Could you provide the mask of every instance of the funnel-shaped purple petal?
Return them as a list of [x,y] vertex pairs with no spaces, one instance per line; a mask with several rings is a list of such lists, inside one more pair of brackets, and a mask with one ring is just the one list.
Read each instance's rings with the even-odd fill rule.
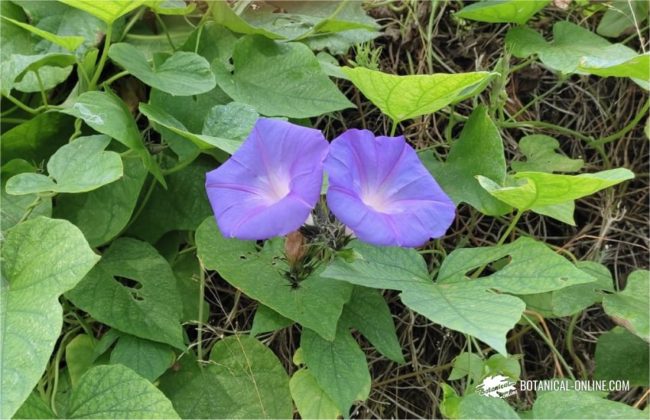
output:
[[329,209],[362,240],[375,245],[413,247],[423,245],[428,239],[443,236],[455,217],[455,207],[452,201],[442,190],[420,161],[414,149],[405,142],[404,137],[375,137],[370,131],[352,129],[345,132],[331,143],[329,155],[325,162],[325,169],[329,177],[329,187],[327,198]]
[[328,144],[320,131],[277,120],[260,118],[256,123],[250,135],[235,154],[221,166],[206,175],[206,190],[221,232],[224,236],[250,240],[259,240],[286,234],[297,229],[304,223],[319,198],[322,184],[323,163],[328,151]]

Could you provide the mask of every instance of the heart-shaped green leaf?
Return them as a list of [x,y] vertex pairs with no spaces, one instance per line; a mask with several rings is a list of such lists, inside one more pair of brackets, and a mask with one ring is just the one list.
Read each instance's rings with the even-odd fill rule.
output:
[[327,340],[334,339],[338,320],[341,315],[344,304],[349,300],[352,289],[350,284],[323,278],[318,271],[301,281],[299,287],[294,289],[284,274],[288,268],[283,260],[284,256],[274,250],[257,251],[255,242],[224,238],[219,231],[213,217],[208,217],[197,230],[196,237],[199,258],[203,261],[206,268],[218,271],[223,278],[249,296],[259,301],[285,317],[293,320],[315,331]]
[[340,411],[334,402],[320,386],[309,370],[303,368],[294,373],[290,380],[291,395],[302,418],[309,419],[326,419],[339,418]]
[[475,95],[482,91],[495,73],[485,72],[475,72],[455,74],[412,75],[402,76],[395,75],[360,67],[355,68],[343,67],[342,70],[359,90],[376,106],[386,115],[397,122],[433,113],[452,103],[457,102]]
[[[583,167],[584,163],[582,159],[572,159],[556,152],[560,146],[559,142],[554,138],[546,135],[529,135],[520,139],[519,144],[519,149],[526,157],[526,162],[514,161],[511,165],[514,170],[519,172],[526,171],[555,172],[574,172],[578,171]],[[495,179],[485,174],[480,174],[490,178]]]
[[183,51],[176,52],[154,68],[150,65],[142,52],[133,45],[126,43],[118,43],[111,46],[109,52],[109,57],[115,62],[141,81],[150,86],[175,96],[187,96],[200,94],[212,90],[216,85],[214,75],[207,60],[196,53]]
[[185,348],[180,321],[182,310],[182,303],[176,291],[176,280],[167,261],[152,246],[147,243],[128,238],[120,238],[113,242],[104,254],[100,263],[72,290],[65,295],[78,307],[87,312],[97,320],[126,333],[158,342],[166,343],[179,349]]
[[41,174],[29,173],[23,173],[10,178],[7,183],[6,189],[9,194],[18,195],[37,193],[78,193],[91,191],[117,180],[123,175],[123,165],[119,153],[104,150],[110,142],[110,137],[102,135],[81,137],[59,149],[49,160],[47,166],[49,177]]
[[28,397],[44,371],[61,331],[63,320],[59,296],[75,286],[100,258],[92,252],[80,231],[67,221],[39,217],[19,224],[8,231],[2,245],[2,272],[0,300],[0,326],[2,333],[0,344],[0,374],[2,389],[1,418],[10,418]]
[[485,0],[487,1],[476,2],[464,7],[459,11],[455,13],[455,16],[466,19],[484,22],[499,23],[515,23],[523,25],[540,10],[544,8],[551,0],[529,0],[525,1],[515,0]]

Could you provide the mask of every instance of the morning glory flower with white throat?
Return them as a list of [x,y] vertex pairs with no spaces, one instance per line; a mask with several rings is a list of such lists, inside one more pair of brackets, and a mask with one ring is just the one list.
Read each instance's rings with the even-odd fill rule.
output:
[[273,119],[260,118],[241,147],[226,162],[206,175],[206,188],[209,200],[221,232],[226,237],[248,240],[259,240],[285,235],[299,228],[307,219],[320,196],[323,172],[323,163],[328,151],[328,144],[320,131]]
[[403,136],[395,137],[375,136],[368,130],[349,129],[331,143],[329,154],[325,162],[325,169],[328,174],[329,186],[327,197],[328,206],[335,216],[352,230],[360,240],[374,245],[412,247],[420,246],[430,239],[444,235],[455,217],[455,206],[423,165],[412,147],[407,144]]

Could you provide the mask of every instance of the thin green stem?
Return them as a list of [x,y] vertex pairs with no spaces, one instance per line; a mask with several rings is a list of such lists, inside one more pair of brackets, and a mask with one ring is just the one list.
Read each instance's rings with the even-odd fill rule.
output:
[[650,107],[650,99],[648,99],[643,106],[639,112],[624,128],[617,132],[611,135],[604,137],[598,139],[592,142],[592,145],[596,145],[601,146],[610,142],[617,140],[635,128],[642,118],[646,116]]
[[125,76],[129,75],[129,72],[125,70],[124,71],[117,73],[112,76],[102,83],[104,85],[109,86],[115,81]]
[[200,270],[199,283],[199,293],[198,308],[197,331],[197,355],[199,361],[203,361],[203,315],[204,317],[203,311],[205,295],[205,268],[200,258],[199,259]]
[[571,379],[575,380],[575,377],[572,372],[571,368],[561,354],[557,349],[551,340],[551,338],[546,336],[539,328],[526,314],[522,314],[522,316],[539,336],[544,340],[551,350],[555,355],[559,361],[566,370]]
[[587,371],[582,361],[580,360],[575,351],[573,343],[574,339],[574,331],[577,324],[577,321],[580,314],[579,313],[572,316],[567,331],[565,339],[565,343],[568,351],[578,368],[580,377],[584,379],[587,377]]
[[112,24],[108,24],[105,36],[103,48],[99,61],[92,79],[89,85],[89,90],[91,91],[96,89],[97,83],[100,77],[108,57],[108,53],[111,43],[112,32],[113,30]]
[[36,78],[38,82],[42,101],[44,106],[48,106],[48,102],[47,97],[44,86],[44,84],[40,75],[40,71],[36,70],[35,72]]
[[397,120],[393,120],[392,129],[391,127],[390,137],[396,136],[395,135],[397,129],[398,123],[398,121]]
[[498,242],[497,245],[503,245],[503,244],[508,237],[516,226],[521,217],[523,213],[523,211],[519,209],[518,209],[514,216],[510,222],[506,230],[501,237]]

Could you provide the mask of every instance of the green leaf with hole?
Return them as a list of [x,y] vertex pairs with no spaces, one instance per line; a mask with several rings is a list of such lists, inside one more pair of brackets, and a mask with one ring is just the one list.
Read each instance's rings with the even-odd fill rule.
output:
[[629,380],[631,386],[646,387],[649,382],[649,370],[650,350],[647,342],[621,327],[617,327],[600,335],[596,346],[595,359],[596,368],[594,374],[594,380]]
[[73,7],[84,11],[98,18],[108,24],[111,24],[119,18],[129,13],[144,4],[145,0],[104,0],[100,1],[90,0],[60,0],[61,2]]
[[321,276],[318,270],[305,279],[301,281],[298,288],[293,288],[285,274],[288,269],[282,253],[282,242],[278,242],[276,247],[267,246],[262,251],[258,251],[255,241],[245,241],[224,238],[218,230],[214,219],[211,215],[197,228],[196,237],[198,255],[208,269],[215,270],[227,281],[250,297],[257,300],[287,318],[300,323],[303,327],[311,329],[330,341],[335,337],[337,324],[345,303],[349,300],[352,289],[351,285],[344,282],[334,281]]
[[135,151],[142,160],[147,168],[161,184],[165,186],[165,181],[159,167],[150,154],[143,142],[138,128],[130,112],[123,101],[110,91],[100,92],[96,90],[79,95],[71,107],[60,111],[81,119],[92,128],[101,133],[116,139],[130,149]]
[[175,277],[168,263],[152,246],[147,243],[128,238],[120,238],[115,240],[104,254],[100,263],[72,290],[65,295],[79,308],[87,312],[98,321],[124,332],[138,337],[168,344],[181,350],[185,348],[180,320],[182,312],[182,303],[177,293]]
[[[558,141],[552,137],[544,135],[528,135],[519,140],[519,148],[521,152],[526,157],[526,161],[513,161],[511,164],[512,169],[519,172],[528,171],[551,172],[578,172],[584,165],[583,159],[571,159],[558,152],[560,145]],[[489,175],[481,174],[489,178]]]
[[308,369],[303,368],[294,373],[290,380],[290,388],[292,397],[301,417],[305,419],[329,419],[338,418],[342,415],[334,402],[320,386],[314,377]]
[[512,206],[521,210],[527,210],[556,205],[591,195],[601,190],[633,178],[634,174],[630,170],[623,168],[618,168],[589,174],[569,175],[552,174],[543,172],[518,172],[512,176],[513,186],[501,186],[489,178],[478,176],[477,178],[482,187],[495,197]]
[[234,100],[251,106],[262,115],[271,116],[284,116],[292,118],[305,118],[353,107],[352,103],[338,90],[336,86],[323,72],[318,60],[306,45],[298,43],[278,43],[261,37],[245,36],[236,42],[232,58],[234,65],[232,72],[222,63],[216,61],[212,63],[219,86]]
[[523,25],[539,11],[545,7],[551,0],[529,0],[525,1],[515,0],[484,0],[486,1],[476,2],[464,7],[459,11],[455,13],[455,17],[483,22],[498,23],[515,23]]
[[0,300],[0,327],[3,335],[0,344],[0,375],[3,393],[0,413],[2,418],[10,418],[28,397],[44,371],[60,334],[63,323],[63,312],[58,297],[75,286],[100,258],[92,252],[80,231],[67,221],[39,217],[19,224],[7,232],[2,245],[2,272]]
[[371,379],[364,353],[351,335],[347,327],[340,326],[333,341],[324,340],[320,335],[309,329],[303,329],[300,343],[305,363],[318,384],[331,399],[342,414],[346,417],[354,401],[367,399],[371,388]]
[[7,181],[6,190],[9,194],[20,195],[38,193],[79,193],[91,191],[117,180],[123,175],[123,165],[119,153],[104,150],[110,142],[110,137],[102,135],[79,137],[74,141],[60,148],[49,160],[47,166],[49,176],[33,173],[24,173],[16,175]]
[[162,127],[183,138],[193,143],[201,150],[209,150],[215,148],[222,150],[230,154],[234,153],[238,149],[241,144],[241,140],[234,140],[220,137],[216,137],[208,135],[191,133],[183,124],[174,117],[163,110],[153,105],[142,103],[138,106],[143,115],[144,114],[155,127]]
[[54,213],[55,217],[69,220],[77,226],[84,234],[91,246],[96,247],[104,244],[119,234],[128,224],[135,209],[140,192],[146,179],[147,172],[138,156],[123,157],[124,175],[118,180],[86,194],[62,194],[57,197]]
[[113,62],[122,67],[139,80],[152,87],[175,96],[190,96],[208,92],[216,86],[216,82],[208,61],[196,53],[183,51],[176,52],[165,60],[159,65],[152,67],[142,52],[136,47],[127,43],[117,43],[110,46],[109,56]]
[[110,363],[123,365],[131,369],[141,376],[152,382],[165,372],[173,364],[175,357],[174,353],[168,345],[151,341],[127,334],[121,333],[119,338],[110,356]]
[[65,417],[72,419],[80,418],[91,419],[119,418],[124,419],[175,419],[179,418],[171,403],[158,388],[132,370],[122,365],[103,365],[92,368],[83,375],[76,387],[72,392]]
[[341,319],[339,322],[360,332],[366,337],[379,353],[398,363],[405,363],[402,353],[401,346],[398,340],[395,327],[390,310],[383,296],[378,290],[360,286],[356,286],[353,290],[352,295],[349,302],[345,305]]
[[1,18],[46,40],[62,47],[68,50],[73,51],[79,47],[84,42],[84,38],[80,36],[63,36],[52,33],[31,25],[1,15]]
[[650,272],[646,270],[637,270],[629,275],[625,289],[616,293],[607,295],[603,297],[603,307],[606,313],[618,323],[646,341],[650,343],[650,324],[648,318],[648,308],[650,305],[650,291],[649,287],[650,279]]
[[421,152],[420,156],[427,168],[449,196],[457,204],[464,202],[469,204],[486,215],[502,215],[510,211],[510,207],[491,195],[482,188],[475,177],[479,175],[503,182],[506,176],[506,164],[502,139],[499,130],[488,116],[486,107],[480,106],[473,111],[456,141],[452,143],[446,162],[438,162],[432,153]]
[[647,413],[623,403],[605,399],[598,395],[592,392],[564,391],[557,391],[553,392],[546,392],[538,396],[533,406],[533,418],[543,419],[576,418],[584,418],[586,413],[592,418],[605,419],[647,419]]
[[473,72],[454,74],[411,75],[400,76],[360,67],[355,68],[343,67],[342,70],[356,87],[377,107],[394,121],[399,122],[435,112],[451,104],[476,95],[484,89],[495,73],[485,72]]

